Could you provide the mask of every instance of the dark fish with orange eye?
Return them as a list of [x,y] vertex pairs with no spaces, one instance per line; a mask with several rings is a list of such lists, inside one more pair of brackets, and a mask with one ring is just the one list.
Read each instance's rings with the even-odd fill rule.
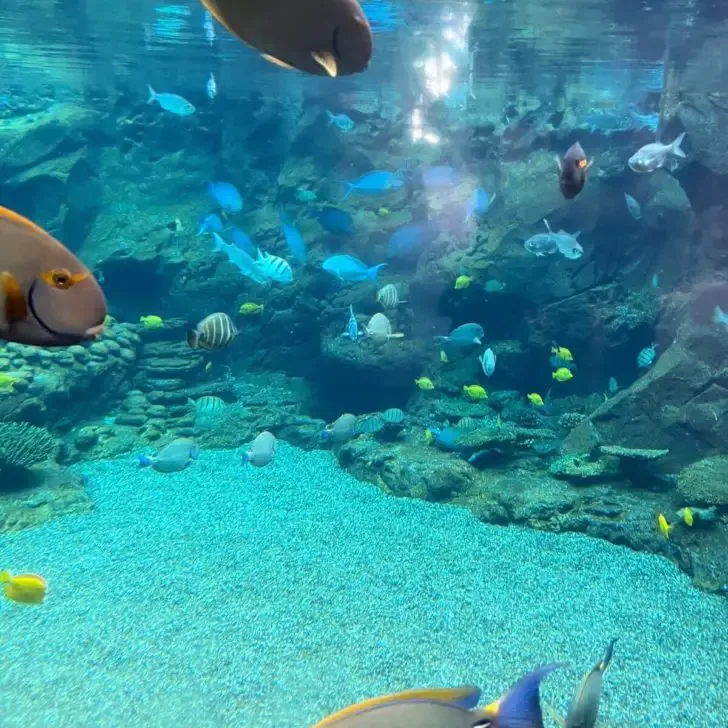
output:
[[573,199],[582,191],[587,179],[587,172],[593,161],[588,161],[585,153],[579,142],[575,142],[569,149],[562,160],[556,158],[559,171],[559,184],[562,195],[567,199]]
[[103,332],[107,309],[103,292],[90,271],[76,256],[44,230],[26,218],[4,207],[0,207],[0,338],[10,341],[44,347],[68,346],[95,339]]
[[371,28],[357,0],[200,0],[212,16],[238,38],[261,52],[263,58],[279,66],[296,69],[314,75],[333,77],[354,74],[366,69],[371,58],[373,42]]

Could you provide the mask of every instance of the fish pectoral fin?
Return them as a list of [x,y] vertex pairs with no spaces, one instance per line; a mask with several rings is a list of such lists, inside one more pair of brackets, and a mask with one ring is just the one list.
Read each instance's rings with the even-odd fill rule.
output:
[[265,60],[273,64],[286,69],[292,70],[296,70],[293,66],[269,54],[262,54],[261,57]]
[[560,716],[553,707],[548,703],[544,703],[546,708],[547,712],[553,721],[561,728],[566,728],[566,723],[565,719]]
[[312,51],[311,55],[314,60],[321,65],[330,77],[336,77],[338,74],[338,68],[336,60],[333,54],[328,51]]
[[10,324],[25,320],[28,314],[28,309],[26,299],[16,278],[9,271],[3,271],[0,275],[0,294],[4,299],[4,312],[7,323]]

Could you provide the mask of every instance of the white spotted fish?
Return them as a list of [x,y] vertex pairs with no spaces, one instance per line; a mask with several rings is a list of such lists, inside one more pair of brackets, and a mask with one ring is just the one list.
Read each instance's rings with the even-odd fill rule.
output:
[[214,313],[201,320],[195,328],[188,331],[187,336],[188,345],[193,349],[201,348],[211,350],[217,350],[225,347],[237,336],[238,331],[230,317],[224,313]]
[[248,449],[243,455],[243,464],[248,463],[255,467],[263,467],[269,464],[272,460],[277,450],[277,441],[274,435],[268,431],[264,431],[257,436]]

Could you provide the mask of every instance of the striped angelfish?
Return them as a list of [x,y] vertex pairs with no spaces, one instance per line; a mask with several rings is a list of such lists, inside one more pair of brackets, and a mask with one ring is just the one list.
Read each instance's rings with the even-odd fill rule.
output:
[[283,258],[270,254],[258,248],[258,253],[256,265],[268,280],[284,283],[290,283],[293,279],[293,273],[290,264]]
[[201,320],[194,329],[189,330],[187,334],[187,342],[192,349],[202,348],[207,349],[220,349],[225,347],[237,336],[238,332],[232,320],[227,314],[218,312],[210,315]]

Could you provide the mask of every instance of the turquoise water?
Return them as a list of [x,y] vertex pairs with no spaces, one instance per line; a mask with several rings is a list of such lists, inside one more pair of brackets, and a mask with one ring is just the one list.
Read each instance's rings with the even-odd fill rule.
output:
[[573,663],[546,681],[545,698],[564,710],[581,676],[600,658],[609,639],[618,637],[614,661],[605,678],[604,716],[610,725],[682,728],[700,703],[700,725],[721,725],[728,708],[728,637],[724,600],[703,595],[668,561],[584,537],[487,526],[459,508],[393,498],[342,473],[331,453],[308,453],[284,444],[268,469],[243,468],[234,451],[209,451],[187,470],[171,476],[138,469],[126,459],[83,465],[97,509],[91,516],[66,518],[4,538],[3,561],[44,573],[52,586],[41,610],[2,603],[3,726],[210,726],[303,727],[355,700],[413,686],[479,684],[488,698],[497,696],[529,668],[555,660]]

